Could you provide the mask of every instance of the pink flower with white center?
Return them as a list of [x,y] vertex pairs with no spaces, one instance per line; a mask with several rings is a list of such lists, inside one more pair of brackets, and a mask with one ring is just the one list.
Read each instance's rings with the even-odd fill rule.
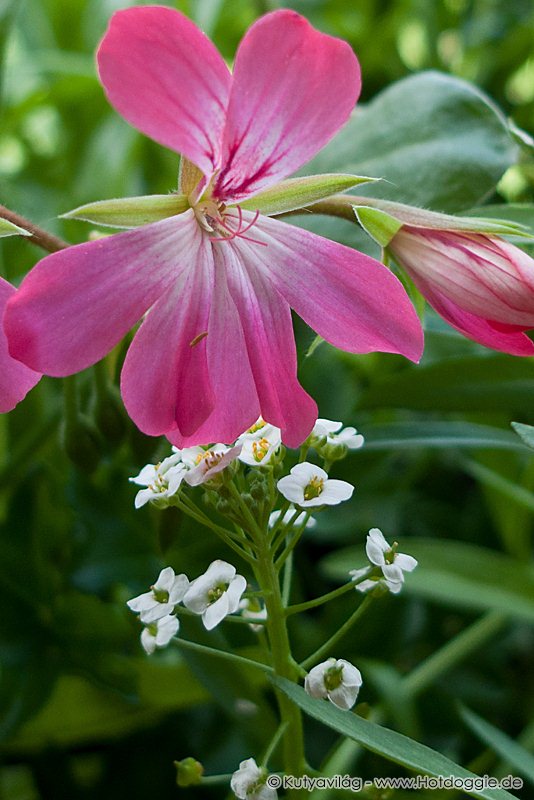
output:
[[480,233],[418,227],[404,225],[392,239],[387,247],[430,304],[447,322],[466,336],[490,348],[519,356],[534,355],[534,344],[522,331],[534,328],[534,260],[522,250],[499,238]]
[[[39,381],[41,375],[10,356],[8,349],[8,342],[2,327],[0,325],[0,413],[5,413],[11,411]],[[3,314],[8,300],[16,291],[14,287],[4,279],[0,277],[0,318]]]
[[416,361],[423,350],[420,324],[399,281],[379,262],[358,252],[238,205],[286,178],[314,156],[348,120],[361,88],[358,62],[348,44],[314,30],[301,15],[282,9],[260,18],[247,32],[238,50],[232,75],[215,47],[190,20],[174,9],[154,6],[129,8],[115,13],[98,51],[99,74],[111,104],[137,129],[184,156],[182,178],[190,208],[178,215],[49,255],[26,277],[5,318],[12,356],[49,375],[62,376],[82,370],[102,358],[147,313],[129,349],[122,372],[121,389],[127,411],[143,433],[166,436],[179,447],[217,441],[232,442],[261,415],[282,430],[283,442],[294,448],[308,436],[318,415],[316,405],[299,384],[290,309],[294,309],[315,331],[335,346],[357,354],[378,351],[401,353]]

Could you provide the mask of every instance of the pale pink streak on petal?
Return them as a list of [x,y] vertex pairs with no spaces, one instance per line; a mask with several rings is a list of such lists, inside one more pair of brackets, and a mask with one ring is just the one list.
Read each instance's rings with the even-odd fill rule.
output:
[[127,411],[141,431],[150,435],[163,435],[177,428],[185,436],[192,436],[211,414],[216,402],[208,371],[206,334],[213,289],[213,260],[209,240],[196,225],[196,237],[192,245],[195,260],[151,310],[136,334],[126,356],[121,377],[121,391]]
[[100,78],[110,102],[125,119],[145,134],[161,144],[183,154],[204,172],[210,174],[218,163],[231,78],[223,59],[213,44],[186,16],[171,8],[149,6],[125,9],[114,14],[97,54]]
[[357,353],[379,352],[399,353],[414,361],[419,360],[423,347],[423,335],[418,317],[401,283],[383,264],[362,253],[278,220],[261,216],[249,234],[267,245],[263,247],[244,241],[242,247],[292,307],[319,335],[338,348]]
[[189,437],[183,436],[178,429],[166,435],[172,443],[181,448],[199,444],[208,444],[214,442],[230,443],[236,440],[239,435],[253,424],[260,415],[259,402],[249,361],[243,332],[237,309],[228,289],[224,263],[220,257],[220,249],[214,246],[215,272],[214,291],[206,341],[209,371],[215,397],[215,408],[205,422]]
[[[0,413],[11,411],[26,395],[30,389],[34,387],[41,377],[39,373],[32,370],[10,356],[8,350],[8,342],[3,328],[0,324]],[[2,318],[8,299],[15,294],[15,287],[0,277],[0,318]]]
[[333,136],[348,119],[360,92],[360,68],[355,55],[347,43],[317,31],[301,16],[290,10],[279,10],[260,18],[249,30],[240,44],[236,57],[223,146],[222,170],[217,180],[215,192],[218,197],[240,199],[249,196],[286,177],[312,158]]
[[417,287],[437,313],[441,316],[454,328],[467,337],[489,348],[517,356],[534,356],[534,344],[527,335],[513,327],[491,322],[468,312],[461,308],[448,298],[420,278],[412,277]]
[[19,290],[9,302],[5,317],[5,327],[12,355],[34,369],[53,376],[60,377],[80,371],[101,359],[118,343],[158,298],[168,290],[189,260],[195,237],[200,235],[192,210],[178,216],[122,233],[67,248],[44,258],[24,279]]
[[240,239],[216,245],[220,256],[220,264],[225,266],[231,293],[239,313],[245,337],[249,359],[259,399],[262,417],[281,429],[283,442],[290,447],[297,447],[309,434],[317,418],[317,405],[298,383],[295,345],[289,306],[256,268],[254,256],[249,259]]

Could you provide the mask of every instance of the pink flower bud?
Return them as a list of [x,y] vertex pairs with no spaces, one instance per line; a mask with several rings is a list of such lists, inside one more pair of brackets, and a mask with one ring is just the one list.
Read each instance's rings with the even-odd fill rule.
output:
[[534,260],[520,249],[497,237],[476,233],[413,227],[405,224],[388,245],[395,258],[430,304],[450,324],[468,337],[488,347],[517,355],[534,355],[534,345],[523,332],[534,327]]

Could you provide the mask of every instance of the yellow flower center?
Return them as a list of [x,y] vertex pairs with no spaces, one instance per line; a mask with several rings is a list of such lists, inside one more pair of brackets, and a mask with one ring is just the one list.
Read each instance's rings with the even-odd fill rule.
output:
[[260,462],[264,459],[268,452],[270,447],[270,442],[265,438],[263,438],[258,441],[253,441],[252,445],[253,457],[256,462]]
[[322,493],[324,486],[324,479],[318,476],[314,476],[307,485],[304,490],[304,499],[309,500],[318,497]]

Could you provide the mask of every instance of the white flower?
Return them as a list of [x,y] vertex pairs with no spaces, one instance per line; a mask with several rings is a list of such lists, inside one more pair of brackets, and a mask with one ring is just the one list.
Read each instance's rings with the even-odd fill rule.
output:
[[[416,559],[409,555],[396,552],[396,543],[391,547],[378,528],[374,528],[369,531],[366,542],[366,552],[370,562],[375,566],[380,568],[383,577],[372,576],[368,579],[357,584],[355,588],[359,591],[364,592],[371,590],[379,584],[386,587],[392,594],[397,594],[401,591],[404,580],[404,572],[410,572],[414,570],[418,563]],[[369,570],[365,569],[352,570],[350,574],[354,582]]]
[[242,443],[246,441],[279,436],[281,437],[281,430],[273,425],[264,421],[262,417],[259,417],[255,424],[237,438],[236,444]]
[[312,668],[305,679],[305,691],[313,697],[322,699],[327,698],[340,709],[345,710],[352,708],[356,701],[362,682],[361,672],[347,660],[330,658],[328,660]]
[[238,770],[233,773],[231,780],[231,789],[239,800],[276,800],[277,796],[276,789],[270,787],[265,783],[268,775],[266,770],[257,766],[256,762],[252,757],[241,762]]
[[239,460],[244,463],[251,466],[266,466],[271,460],[272,455],[278,450],[281,444],[281,430],[271,425],[264,424],[263,428],[260,428],[252,434],[247,432],[239,437],[238,441],[242,446],[241,454],[239,456]]
[[[290,505],[287,511],[282,518],[282,524],[285,525],[289,524],[294,515],[296,510],[294,506]],[[269,516],[268,525],[269,528],[273,528],[280,518],[281,509],[273,511]],[[298,527],[303,524],[306,517],[306,512],[302,512],[297,516],[293,522],[293,527]],[[311,516],[306,522],[305,528],[313,528],[316,524],[316,520]]]
[[301,507],[306,507],[338,504],[343,501],[350,499],[354,490],[353,486],[347,482],[340,480],[332,480],[328,478],[328,474],[321,468],[308,462],[298,464],[291,469],[290,474],[280,479],[277,484],[278,491],[288,500]]
[[189,580],[185,574],[176,575],[171,567],[166,567],[160,573],[157,580],[149,591],[127,601],[128,607],[133,611],[140,614],[141,621],[146,624],[150,623],[164,617],[172,612],[176,604],[182,601],[183,597],[189,586]]
[[135,498],[135,509],[140,508],[150,501],[155,501],[170,497],[178,491],[186,472],[184,465],[180,463],[180,454],[174,454],[155,465],[149,464],[144,467],[137,476],[128,479],[134,484],[147,487],[138,492]]
[[185,481],[192,486],[197,486],[211,479],[225,468],[238,457],[241,451],[241,445],[230,448],[222,444],[216,444],[208,449],[199,446],[184,449],[175,453],[180,455],[180,457],[187,470],[185,474]]
[[196,614],[201,614],[204,626],[209,631],[221,622],[223,618],[237,610],[241,596],[246,588],[246,581],[244,577],[236,574],[236,569],[230,564],[220,559],[212,562],[205,573],[192,581],[183,599],[184,605]]
[[364,443],[364,437],[353,427],[342,428],[343,423],[326,419],[319,418],[313,428],[312,435],[319,438],[326,437],[326,443],[332,445],[344,444],[348,449],[353,450],[362,447]]
[[265,626],[258,624],[254,624],[254,621],[265,621],[267,618],[267,611],[266,607],[261,605],[259,601],[255,598],[246,598],[241,600],[239,606],[243,618],[250,620],[251,624],[249,626],[251,630],[257,633],[261,631]]
[[143,647],[148,654],[152,654],[156,648],[165,647],[176,634],[179,629],[179,620],[174,616],[168,615],[152,622],[144,628],[141,634],[141,643]]

